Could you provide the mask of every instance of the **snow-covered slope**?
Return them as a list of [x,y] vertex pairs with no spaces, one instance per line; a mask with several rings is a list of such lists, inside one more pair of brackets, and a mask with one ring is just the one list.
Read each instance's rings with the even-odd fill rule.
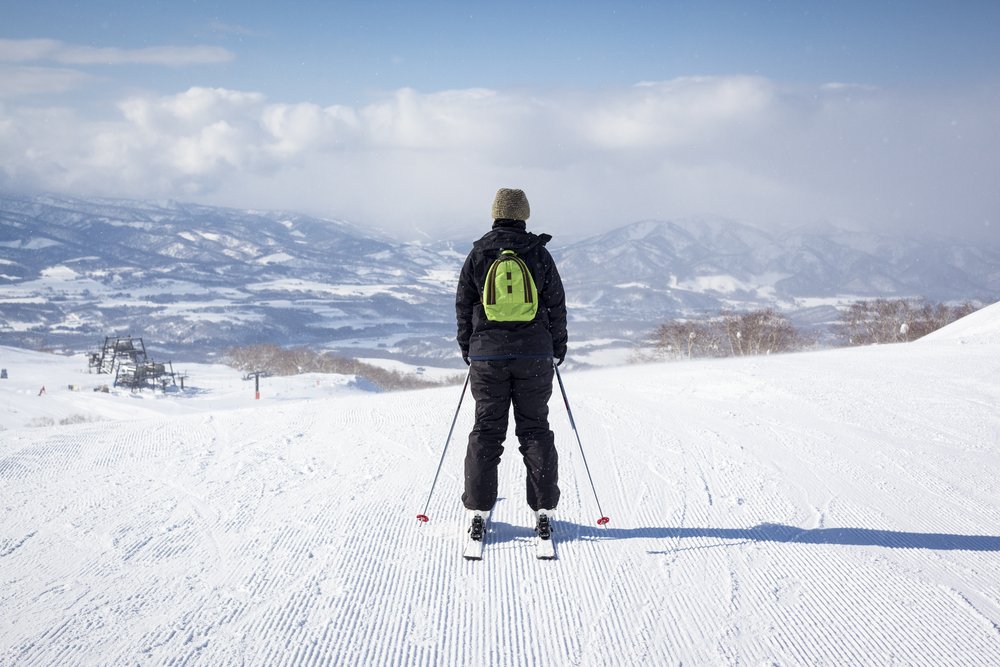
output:
[[[0,380],[0,394],[5,408],[0,413],[0,430],[61,424],[145,419],[237,409],[252,404],[255,399],[255,382],[245,379],[243,374],[228,366],[201,364],[178,365],[175,370],[186,377],[182,391],[180,385],[170,386],[166,392],[154,391],[131,392],[128,388],[113,387],[113,375],[90,373],[86,355],[62,356],[43,354],[0,345],[0,365],[7,373],[7,378]],[[292,400],[333,396],[360,391],[379,391],[369,380],[354,375],[320,374],[309,373],[285,377],[267,377],[261,380],[262,396],[269,400]],[[455,376],[452,371],[424,368],[421,376],[436,377],[441,381]],[[413,369],[400,366],[400,371],[412,373]]]
[[[949,340],[763,358],[691,362],[564,374],[564,379],[603,508],[613,522],[604,530],[560,398],[552,400],[552,420],[561,454],[558,561],[535,561],[516,446],[509,447],[501,468],[501,489],[484,562],[468,563],[459,558],[463,442],[472,418],[466,401],[424,525],[413,517],[422,510],[460,390],[456,387],[408,393],[269,398],[239,409],[186,410],[153,418],[1,431],[0,439],[0,664],[86,664],[496,664],[999,664],[1000,656],[1000,488],[995,468],[1000,448],[1000,344],[956,345]],[[210,400],[206,395],[146,402],[154,406]]]
[[921,341],[932,342],[952,341],[953,342],[992,345],[1000,345],[1000,302],[983,308],[922,338]]

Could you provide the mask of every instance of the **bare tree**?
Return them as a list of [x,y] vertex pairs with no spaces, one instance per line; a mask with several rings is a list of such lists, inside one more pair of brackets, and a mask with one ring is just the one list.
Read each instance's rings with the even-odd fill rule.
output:
[[866,301],[857,301],[842,312],[836,329],[845,345],[864,345],[903,342],[908,342],[922,337],[975,311],[978,307],[968,302],[953,307],[943,303],[931,304],[917,300],[897,299],[893,300],[877,299]]
[[765,309],[743,313],[722,313],[722,321],[730,354],[735,356],[769,354],[800,350],[808,345],[808,340],[791,323],[786,317],[771,309]]
[[702,357],[721,357],[766,354],[795,351],[807,346],[808,340],[782,315],[771,309],[766,309],[744,313],[724,311],[717,316],[703,321],[677,320],[662,324],[655,331],[650,342],[654,359],[676,359]]
[[340,357],[328,352],[316,352],[303,347],[286,349],[272,344],[265,344],[243,347],[236,347],[227,351],[224,361],[230,366],[244,372],[261,371],[269,375],[286,376],[312,372],[362,376],[383,390],[412,389],[437,386],[461,381],[461,376],[442,382],[433,382],[412,374],[405,374],[361,362],[355,359]]

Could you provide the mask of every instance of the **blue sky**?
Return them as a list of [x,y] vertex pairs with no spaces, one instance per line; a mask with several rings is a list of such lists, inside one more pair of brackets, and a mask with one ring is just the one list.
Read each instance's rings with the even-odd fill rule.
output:
[[[157,86],[202,85],[263,90],[271,95],[326,104],[362,101],[373,92],[408,87],[424,90],[476,87],[540,86],[547,87],[621,85],[693,75],[757,74],[781,80],[811,83],[843,81],[876,85],[951,86],[978,81],[995,81],[1000,70],[1000,3],[928,1],[862,2],[755,1],[731,2],[511,2],[502,4],[459,2],[291,2],[279,10],[274,2],[75,2],[36,0],[30,3],[6,3],[3,36],[14,39],[51,38],[74,44],[135,49],[167,45],[183,46],[216,45],[231,51],[234,59],[226,65],[157,73]],[[140,72],[122,72],[121,80],[144,81]]]
[[1000,2],[633,2],[439,3],[239,2],[37,2],[5,2],[0,27],[0,189],[183,199],[230,205],[287,208],[350,219],[407,235],[461,232],[499,185],[523,186],[553,227],[596,230],[654,216],[723,215],[764,226],[836,221],[872,229],[899,227],[933,229],[945,217],[969,234],[995,233],[998,120]]

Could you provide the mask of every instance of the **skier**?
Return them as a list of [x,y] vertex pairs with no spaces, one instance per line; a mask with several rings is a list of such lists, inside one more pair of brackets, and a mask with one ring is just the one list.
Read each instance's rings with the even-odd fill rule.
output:
[[[540,537],[548,539],[549,519],[559,500],[558,458],[548,420],[548,402],[552,392],[553,364],[561,364],[566,356],[567,340],[565,295],[557,268],[544,244],[552,237],[528,232],[525,225],[531,209],[523,190],[502,188],[496,194],[492,208],[493,228],[475,243],[464,264],[456,293],[457,339],[463,359],[470,367],[470,383],[476,403],[475,424],[469,437],[465,463],[465,489],[461,500],[469,513],[470,535],[481,534],[498,495],[498,467],[507,433],[509,410],[513,404],[516,434],[526,470],[526,501],[535,514]],[[503,256],[518,256],[530,276],[524,276],[524,289],[501,285],[498,292],[523,294],[526,302],[532,288],[537,290],[536,310],[509,319],[495,313],[485,289],[497,290],[490,282],[497,271],[492,266]],[[512,273],[504,268],[508,281]]]

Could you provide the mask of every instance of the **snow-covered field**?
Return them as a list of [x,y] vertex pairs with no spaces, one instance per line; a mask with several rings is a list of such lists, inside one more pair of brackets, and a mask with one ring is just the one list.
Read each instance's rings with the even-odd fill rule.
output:
[[[458,387],[383,395],[351,389],[345,380],[311,376],[265,385],[259,403],[238,374],[207,367],[189,369],[197,392],[153,397],[68,391],[78,361],[0,348],[11,377],[0,385],[0,617],[0,664],[260,664],[636,665],[641,664],[999,664],[1000,637],[1000,305],[992,306],[919,343],[781,356],[565,372],[563,376],[604,511],[613,519],[606,529],[593,525],[598,513],[558,391],[552,400],[552,421],[561,453],[563,498],[557,520],[558,561],[535,561],[517,447],[508,447],[485,560],[474,564],[461,560],[461,462],[472,406],[464,405],[425,524],[417,523],[459,395]],[[59,426],[63,414],[89,415],[103,420]],[[46,416],[57,425],[29,427]]]

